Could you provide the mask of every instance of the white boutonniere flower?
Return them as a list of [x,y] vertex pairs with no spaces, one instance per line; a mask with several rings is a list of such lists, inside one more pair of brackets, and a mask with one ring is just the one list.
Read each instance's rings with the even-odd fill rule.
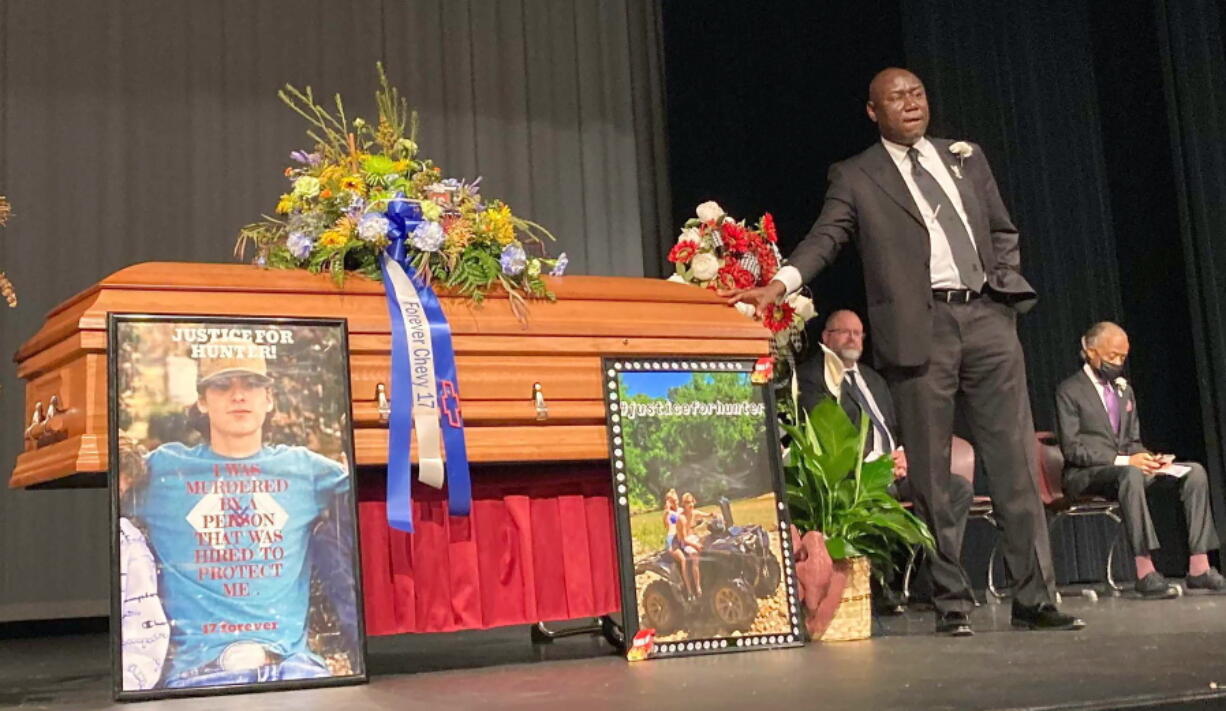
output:
[[965,141],[957,141],[949,145],[948,150],[959,159],[956,166],[951,164],[950,167],[956,178],[962,179],[962,168],[966,159],[972,156],[974,152],[973,146]]
[[1127,390],[1128,384],[1125,378],[1119,377],[1114,380],[1114,384],[1117,390],[1121,394]]

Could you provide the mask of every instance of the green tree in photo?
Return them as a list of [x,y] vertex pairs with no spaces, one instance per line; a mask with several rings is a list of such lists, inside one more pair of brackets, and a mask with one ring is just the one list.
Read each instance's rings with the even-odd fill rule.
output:
[[[748,415],[643,416],[623,419],[631,506],[633,512],[661,509],[664,492],[671,488],[692,492],[701,503],[708,504],[723,496],[733,498],[764,493],[771,488],[769,462],[764,451],[764,417]],[[762,397],[745,373],[695,373],[688,383],[669,389],[667,400],[678,405],[688,403],[736,403],[761,402]],[[640,393],[629,394],[623,382],[619,396],[623,403],[652,403],[660,400]]]

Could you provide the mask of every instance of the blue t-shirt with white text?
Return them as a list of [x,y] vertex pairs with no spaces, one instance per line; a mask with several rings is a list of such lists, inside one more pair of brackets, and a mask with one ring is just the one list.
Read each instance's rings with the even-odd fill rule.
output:
[[159,593],[171,625],[172,656],[166,678],[171,679],[217,659],[226,646],[237,641],[255,641],[283,656],[309,652],[307,639],[311,570],[309,554],[311,534],[320,515],[351,489],[348,473],[340,464],[300,446],[266,446],[253,456],[237,459],[221,456],[203,444],[191,448],[179,443],[166,443],[147,455],[149,481],[130,513],[144,522],[147,538],[159,562]]

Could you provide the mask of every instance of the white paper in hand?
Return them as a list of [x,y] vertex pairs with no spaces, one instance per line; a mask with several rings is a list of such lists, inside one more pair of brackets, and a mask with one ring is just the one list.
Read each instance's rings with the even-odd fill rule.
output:
[[1155,471],[1155,473],[1179,478],[1183,477],[1191,471],[1191,467],[1184,465],[1171,463]]

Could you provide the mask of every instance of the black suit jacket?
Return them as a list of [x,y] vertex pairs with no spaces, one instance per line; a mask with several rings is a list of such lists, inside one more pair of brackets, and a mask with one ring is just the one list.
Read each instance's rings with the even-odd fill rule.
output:
[[[827,388],[824,376],[823,352],[818,348],[815,354],[797,366],[800,405],[807,413],[824,397],[835,397]],[[873,369],[862,363],[858,367],[860,378],[871,394],[896,445],[900,444],[898,422],[890,391],[884,378]],[[859,426],[859,408],[849,395],[844,394],[840,401],[840,405],[855,425]]]
[[[855,237],[863,263],[867,297],[867,313],[876,361],[883,366],[917,367],[928,363],[931,344],[931,286],[929,233],[918,208],[885,146],[879,141],[860,154],[830,166],[825,202],[816,223],[788,259],[807,282],[834,260],[842,246]],[[1011,221],[981,147],[973,144],[974,153],[962,162],[948,150],[951,140],[929,138],[947,164],[961,167],[961,180],[952,171],[989,284],[997,299],[1022,312],[1030,309],[1037,298],[1032,286],[1021,276],[1017,229]]]
[[1066,473],[1075,469],[1113,465],[1116,457],[1147,451],[1141,442],[1139,419],[1133,388],[1127,387],[1120,396],[1121,424],[1119,435],[1113,431],[1106,411],[1095,385],[1083,370],[1079,370],[1058,385],[1056,397],[1058,432],[1062,451],[1066,461]]

